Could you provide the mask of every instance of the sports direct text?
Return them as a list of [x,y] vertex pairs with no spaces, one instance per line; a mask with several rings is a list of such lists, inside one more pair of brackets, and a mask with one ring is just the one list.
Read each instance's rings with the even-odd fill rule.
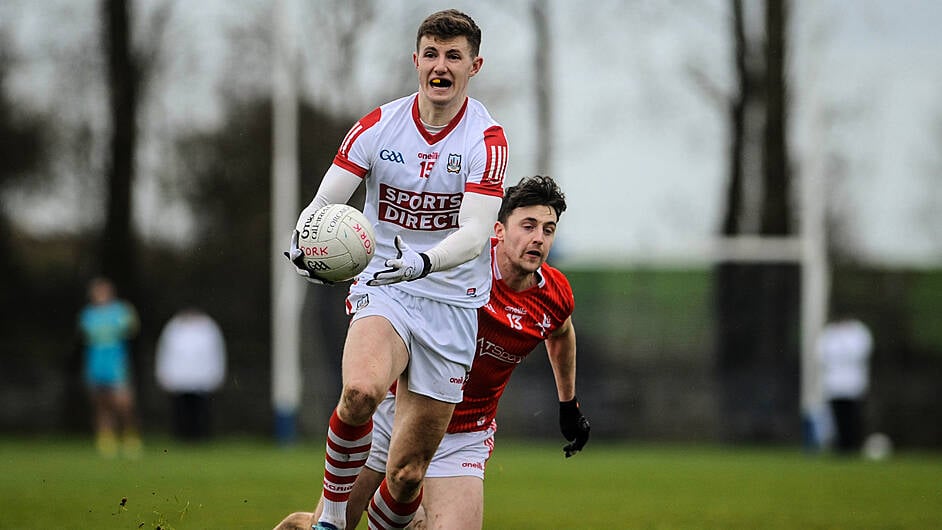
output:
[[454,194],[422,193],[397,188],[384,184],[380,184],[379,221],[390,222],[411,230],[432,231],[453,229],[458,227],[458,215],[463,195],[459,193]]

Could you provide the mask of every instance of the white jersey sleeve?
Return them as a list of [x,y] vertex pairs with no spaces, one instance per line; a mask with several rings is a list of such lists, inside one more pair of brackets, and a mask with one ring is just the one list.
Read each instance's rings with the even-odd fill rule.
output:
[[493,228],[492,219],[496,218],[502,202],[501,198],[489,195],[473,193],[466,193],[463,198],[459,214],[459,230],[451,234],[440,243],[425,253],[430,257],[431,271],[437,271],[446,270],[477,257],[481,250],[481,241],[489,241]]

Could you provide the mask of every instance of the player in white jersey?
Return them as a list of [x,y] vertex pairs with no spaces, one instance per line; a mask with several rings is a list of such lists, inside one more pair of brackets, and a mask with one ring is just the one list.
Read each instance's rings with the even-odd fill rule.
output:
[[[346,504],[353,483],[369,453],[373,413],[392,383],[399,381],[398,410],[389,450],[388,471],[370,504],[371,528],[405,528],[421,502],[424,473],[449,421],[474,355],[477,308],[487,302],[490,287],[489,260],[484,250],[501,201],[508,146],[501,127],[490,117],[483,105],[467,96],[468,81],[481,70],[483,59],[478,55],[481,33],[472,19],[459,11],[449,10],[430,15],[419,27],[413,57],[420,87],[417,93],[382,106],[360,119],[345,137],[312,202],[299,217],[299,227],[317,209],[330,203],[346,203],[361,183],[367,184],[365,214],[373,223],[377,241],[376,257],[351,287],[346,307],[352,316],[342,356],[343,385],[340,398],[329,422],[323,489],[324,511],[315,528],[344,528]],[[295,231],[287,256],[310,281],[323,284],[304,267]]]
[[[568,281],[560,271],[545,263],[554,241],[558,217],[566,208],[565,197],[551,178],[538,176],[525,179],[507,191],[499,215],[491,250],[493,282],[490,301],[478,311],[477,353],[465,388],[463,401],[456,407],[447,431],[427,471],[423,504],[425,514],[414,519],[414,528],[461,529],[480,529],[483,523],[483,478],[486,464],[494,447],[498,403],[514,370],[540,343],[545,342],[549,360],[553,368],[560,405],[560,429],[570,443],[564,449],[567,458],[581,450],[589,439],[589,424],[581,412],[575,394],[576,342],[571,316],[575,301]],[[374,416],[373,445],[366,466],[357,479],[348,504],[348,527],[354,528],[384,475],[395,406],[395,399],[389,393]],[[275,530],[294,530],[308,528],[312,513],[296,512],[284,519]]]

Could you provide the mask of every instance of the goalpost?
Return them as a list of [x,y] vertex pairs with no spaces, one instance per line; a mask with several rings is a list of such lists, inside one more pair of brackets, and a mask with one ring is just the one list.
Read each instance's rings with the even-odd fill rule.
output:
[[[801,359],[801,401],[803,425],[806,442],[816,448],[821,442],[816,431],[814,417],[819,413],[824,401],[819,364],[817,360],[816,341],[828,318],[830,299],[830,264],[828,259],[826,222],[827,196],[822,138],[816,138],[808,167],[799,181],[801,188],[801,239],[802,245],[801,278],[802,282],[801,305],[802,352]],[[820,136],[824,129],[822,125],[816,123],[812,130],[812,136]],[[820,119],[821,113],[815,112],[816,119]]]
[[282,254],[286,248],[299,211],[298,202],[299,170],[298,155],[298,102],[296,76],[298,57],[297,53],[296,12],[294,0],[278,0],[273,4],[272,139],[271,206],[271,335],[271,397],[275,420],[275,437],[282,443],[289,443],[295,438],[297,415],[301,397],[300,326],[304,291],[291,267],[287,264]]
[[816,447],[820,442],[816,428],[816,418],[824,404],[819,364],[817,360],[816,341],[827,319],[830,295],[830,265],[828,261],[826,230],[826,192],[824,184],[824,169],[820,156],[816,156],[809,168],[798,181],[800,186],[800,224],[799,235],[787,237],[757,236],[749,235],[719,238],[710,243],[701,253],[712,262],[728,261],[751,262],[786,262],[798,264],[801,272],[800,315],[801,350],[800,355],[800,399],[803,433],[806,443]]

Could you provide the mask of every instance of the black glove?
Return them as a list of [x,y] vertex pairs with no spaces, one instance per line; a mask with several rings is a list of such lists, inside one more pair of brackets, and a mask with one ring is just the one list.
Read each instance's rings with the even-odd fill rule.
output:
[[331,285],[334,283],[316,277],[305,264],[303,260],[303,253],[299,247],[299,233],[296,229],[293,233],[288,250],[284,252],[285,257],[295,266],[296,272],[310,282],[319,285]]
[[588,440],[590,431],[590,425],[588,420],[580,411],[578,400],[574,397],[571,401],[560,402],[559,422],[561,432],[565,439],[571,442],[563,448],[566,458],[570,457],[582,450]]

